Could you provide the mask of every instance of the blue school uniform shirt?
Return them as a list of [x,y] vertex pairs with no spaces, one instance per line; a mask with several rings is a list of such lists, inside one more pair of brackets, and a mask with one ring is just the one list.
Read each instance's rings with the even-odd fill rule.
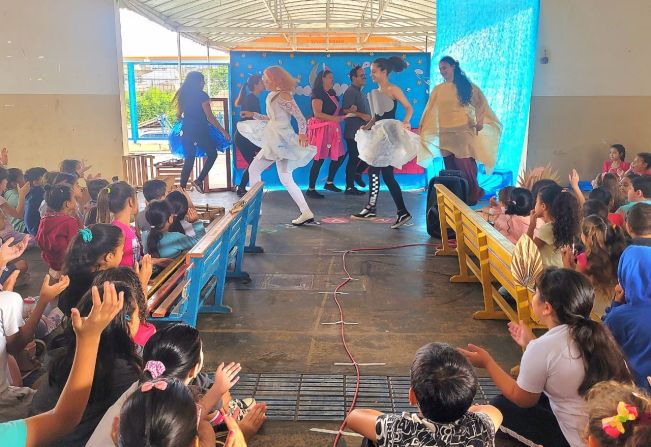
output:
[[607,312],[604,318],[605,325],[609,328],[615,339],[622,349],[632,371],[637,385],[648,392],[651,391],[651,387],[646,378],[651,375],[651,323],[651,270],[651,247],[641,246],[630,246],[622,254],[618,269],[618,277],[625,294],[626,303],[620,304],[615,302]]
[[[198,234],[192,237],[178,232],[166,232],[163,236],[158,245],[159,257],[164,258],[175,258],[191,248],[200,240],[203,234]],[[145,248],[145,252],[148,253],[148,241],[149,231],[146,231],[142,233],[142,244]]]
[[0,423],[0,440],[2,440],[2,445],[9,447],[21,447],[26,446],[27,434],[26,420],[22,419],[3,423]]
[[32,186],[25,198],[24,211],[24,222],[27,230],[30,235],[35,236],[37,234],[41,216],[39,209],[44,199],[44,195],[45,189],[41,186]]

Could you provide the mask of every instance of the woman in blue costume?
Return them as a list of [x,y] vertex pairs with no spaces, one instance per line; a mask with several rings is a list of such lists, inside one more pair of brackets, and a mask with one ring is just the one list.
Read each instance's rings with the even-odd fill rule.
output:
[[185,160],[181,175],[180,186],[185,189],[194,164],[195,157],[205,155],[206,159],[202,170],[198,177],[194,180],[193,185],[200,193],[204,193],[203,184],[205,179],[216,160],[218,150],[222,152],[230,145],[230,137],[213,114],[210,104],[210,97],[203,91],[205,84],[204,75],[199,72],[193,71],[188,73],[183,83],[172,100],[177,104],[177,117],[180,121],[175,126],[170,137],[170,150],[178,156],[181,148]]

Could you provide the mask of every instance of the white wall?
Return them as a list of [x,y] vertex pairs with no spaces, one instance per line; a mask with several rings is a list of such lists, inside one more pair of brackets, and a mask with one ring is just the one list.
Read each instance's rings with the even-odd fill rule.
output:
[[106,176],[120,174],[124,144],[121,106],[120,101],[122,70],[118,12],[116,0],[31,0],[11,1],[0,1],[0,129],[0,147],[5,146],[9,149],[11,165],[26,168],[37,164],[54,170],[62,158],[84,158],[100,168]]
[[651,95],[651,83],[649,77],[651,66],[651,50],[649,46],[651,39],[651,0],[541,0],[541,10],[538,41],[538,59],[542,56],[544,48],[548,50],[550,63],[546,65],[537,64],[533,89],[534,96],[638,96]]
[[6,0],[0,3],[0,55],[3,59],[0,74],[0,93],[22,94],[118,94],[118,78],[116,74],[121,67],[118,63],[119,47],[116,39],[115,0],[22,0],[18,2]]
[[636,152],[647,151],[651,148],[651,57],[651,0],[610,1],[606,0],[541,0],[537,59],[548,49],[549,64],[543,65],[537,62],[534,80],[528,147],[528,167],[552,163],[563,176],[574,166],[580,169],[583,178],[590,177],[597,173],[611,143],[623,143],[627,148],[629,161]]

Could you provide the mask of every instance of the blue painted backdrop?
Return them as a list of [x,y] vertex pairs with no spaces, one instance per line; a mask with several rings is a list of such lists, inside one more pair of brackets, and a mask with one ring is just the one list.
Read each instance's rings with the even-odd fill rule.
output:
[[[409,66],[404,72],[391,74],[393,82],[401,87],[414,107],[414,113],[411,123],[412,127],[417,127],[429,94],[429,79],[431,55],[427,53],[290,53],[268,52],[232,52],[230,56],[231,88],[231,98],[236,98],[243,84],[249,75],[260,73],[268,66],[280,65],[299,80],[295,95],[295,99],[306,118],[312,116],[310,98],[311,88],[309,84],[310,74],[313,70],[321,70],[324,63],[335,75],[335,90],[341,96],[350,83],[348,74],[353,66],[358,65],[365,67],[368,79],[364,89],[365,93],[376,87],[370,78],[370,63],[378,57],[401,56],[406,60]],[[424,175],[406,174],[398,176],[398,180],[404,188],[424,187],[426,180]],[[298,184],[304,188],[307,184],[310,165],[295,171],[294,177]],[[269,169],[264,174],[264,180],[270,188],[279,187],[279,183],[275,169]],[[338,173],[335,183],[342,188],[345,184],[345,170],[343,165]],[[327,175],[327,166],[323,166],[317,185],[320,189]],[[233,109],[231,104],[233,126],[235,126],[239,117],[239,109]],[[242,170],[234,170],[236,183],[240,181]],[[398,110],[398,119],[402,119],[404,112],[399,105]],[[266,92],[260,96],[263,112]]]
[[[497,8],[495,0],[437,0],[437,35],[431,77],[433,85],[443,81],[438,71],[438,62],[442,56],[449,55],[460,61],[461,66],[472,81],[480,87],[503,125],[503,132],[495,170],[511,173],[513,183],[516,179],[521,161],[528,123],[529,108],[536,57],[536,45],[539,8],[539,0],[500,0]],[[502,179],[480,175],[480,184],[488,191],[497,188]]]

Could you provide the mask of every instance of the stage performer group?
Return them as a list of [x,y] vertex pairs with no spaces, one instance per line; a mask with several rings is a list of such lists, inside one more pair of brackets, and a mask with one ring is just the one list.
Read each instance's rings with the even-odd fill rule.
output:
[[[335,74],[324,66],[313,82],[311,98],[312,116],[307,121],[293,98],[297,81],[281,66],[270,66],[261,75],[250,76],[235,102],[241,116],[233,140],[249,166],[236,190],[239,196],[245,195],[247,182],[252,185],[261,180],[262,171],[275,163],[280,181],[301,212],[291,223],[298,226],[315,221],[315,216],[293,177],[293,170],[312,162],[306,196],[315,199],[325,198],[316,189],[316,182],[324,161],[330,159],[325,189],[334,192],[342,192],[334,183],[334,176],[347,155],[345,195],[365,194],[356,187],[366,187],[361,173],[368,171],[368,203],[362,210],[350,217],[360,220],[375,218],[381,175],[395,204],[397,217],[391,228],[397,229],[413,218],[405,206],[400,186],[393,173],[415,158],[420,166],[426,166],[434,158],[443,157],[445,169],[461,171],[469,185],[469,204],[475,204],[484,194],[477,180],[477,161],[481,162],[490,174],[495,164],[502,127],[478,86],[472,84],[455,59],[447,55],[439,61],[439,70],[445,82],[434,87],[420,121],[420,135],[412,132],[410,124],[413,108],[400,87],[390,81],[390,73],[404,71],[408,64],[400,57],[380,58],[371,63],[370,77],[378,87],[363,95],[367,75],[361,66],[354,66],[348,75],[352,83],[345,92],[341,103],[334,90]],[[223,151],[230,143],[230,138],[211,111],[208,95],[203,91],[204,81],[200,73],[191,71],[175,96],[180,119],[170,138],[173,153],[184,156],[185,161],[180,186],[185,188],[196,156],[206,155],[207,159],[200,174],[192,184],[199,192],[203,192],[203,183],[217,156],[217,151]],[[259,96],[264,88],[269,91],[266,100],[266,115],[261,114]],[[405,110],[402,121],[395,119],[399,104]],[[298,125],[298,135],[292,126],[292,117]]]

